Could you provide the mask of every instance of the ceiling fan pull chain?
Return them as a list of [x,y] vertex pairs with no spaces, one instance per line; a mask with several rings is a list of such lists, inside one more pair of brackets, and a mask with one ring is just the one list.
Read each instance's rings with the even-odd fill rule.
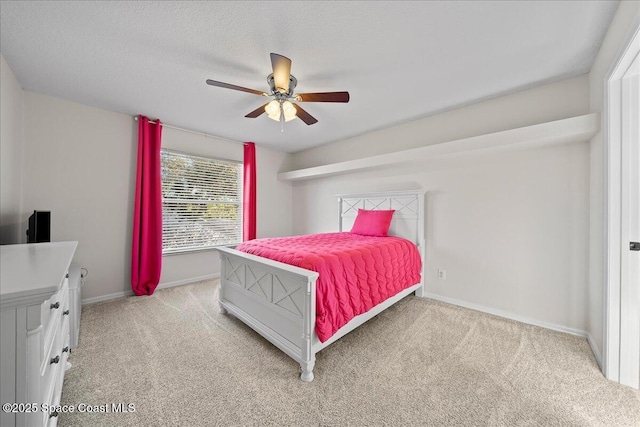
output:
[[283,105],[282,100],[280,102],[280,115],[281,129],[281,133],[284,133],[284,125],[285,121]]

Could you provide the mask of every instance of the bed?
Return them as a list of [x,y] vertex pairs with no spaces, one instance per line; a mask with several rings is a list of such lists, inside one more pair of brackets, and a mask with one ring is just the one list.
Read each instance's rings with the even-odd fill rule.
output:
[[[410,294],[423,296],[424,244],[424,191],[398,191],[394,192],[337,195],[339,232],[351,230],[359,210],[395,210],[389,230],[389,236],[396,236],[409,241],[417,247],[420,259],[420,270],[415,283],[409,285],[383,301],[376,304],[365,312],[357,315],[329,335],[320,329],[321,340],[316,331],[317,289],[319,276],[318,272],[230,248],[219,248],[221,263],[221,278],[219,301],[222,312],[234,315],[300,364],[302,370],[301,379],[306,382],[312,381],[316,354],[321,350]],[[323,290],[328,282],[323,278],[321,285]]]

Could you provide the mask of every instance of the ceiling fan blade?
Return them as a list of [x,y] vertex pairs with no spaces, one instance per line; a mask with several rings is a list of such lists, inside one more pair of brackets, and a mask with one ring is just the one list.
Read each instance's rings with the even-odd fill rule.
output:
[[206,82],[208,85],[225,88],[235,90],[242,91],[258,95],[267,96],[269,95],[264,92],[235,85],[208,79]]
[[316,124],[319,121],[316,119],[298,105],[292,102],[293,106],[297,109],[296,116],[299,118],[308,125]]
[[256,118],[258,117],[265,112],[265,107],[270,103],[266,103],[253,111],[244,116],[247,118]]
[[341,92],[336,92],[314,93],[308,93],[296,94],[296,100],[300,102],[333,102],[348,103],[350,99],[350,95],[346,90]]
[[282,89],[286,93],[289,89],[289,85],[291,65],[291,60],[288,58],[278,54],[270,53],[273,71],[274,82],[276,89]]

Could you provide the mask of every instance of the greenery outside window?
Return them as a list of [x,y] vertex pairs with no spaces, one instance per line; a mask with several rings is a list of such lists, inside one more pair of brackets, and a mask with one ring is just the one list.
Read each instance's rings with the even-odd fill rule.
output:
[[210,249],[218,246],[238,244],[242,239],[242,178],[243,170],[241,162],[203,157],[162,149],[161,154],[162,199],[163,209],[163,254],[167,254]]

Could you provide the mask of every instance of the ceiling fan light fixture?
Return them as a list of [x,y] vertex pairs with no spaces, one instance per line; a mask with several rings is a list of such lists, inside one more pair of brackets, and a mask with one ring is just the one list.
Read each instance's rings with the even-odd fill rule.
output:
[[290,101],[284,101],[282,105],[282,109],[285,119],[286,123],[287,122],[296,118],[297,111],[296,109]]
[[265,111],[270,119],[277,121],[281,120],[280,119],[280,104],[277,100],[273,100],[267,104],[265,108]]

